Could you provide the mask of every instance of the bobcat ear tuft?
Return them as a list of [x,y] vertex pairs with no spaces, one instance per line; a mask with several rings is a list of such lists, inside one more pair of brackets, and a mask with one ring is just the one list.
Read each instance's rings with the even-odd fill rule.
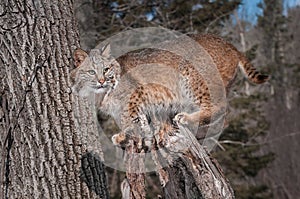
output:
[[111,47],[109,43],[105,45],[101,50],[101,52],[102,56],[107,57],[111,56]]
[[73,55],[75,66],[78,67],[81,65],[84,60],[88,55],[85,51],[79,48],[75,50]]

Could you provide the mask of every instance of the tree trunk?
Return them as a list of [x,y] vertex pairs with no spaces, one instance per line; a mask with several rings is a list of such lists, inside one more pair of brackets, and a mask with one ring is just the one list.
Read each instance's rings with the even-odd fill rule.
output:
[[72,51],[78,44],[78,35],[73,16],[73,2],[69,0],[65,1],[55,0],[28,0],[24,1],[16,0],[1,0],[0,9],[0,36],[1,40],[0,63],[1,76],[0,90],[1,94],[0,105],[0,198],[108,198],[106,187],[105,174],[103,170],[101,146],[98,137],[95,114],[87,102],[80,101],[72,96],[69,86],[69,72],[71,64]]

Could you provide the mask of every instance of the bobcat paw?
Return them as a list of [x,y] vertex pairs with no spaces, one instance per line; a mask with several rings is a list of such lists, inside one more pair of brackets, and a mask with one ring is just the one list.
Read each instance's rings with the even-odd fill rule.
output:
[[127,138],[125,134],[126,133],[121,133],[113,135],[111,139],[114,145],[116,146],[120,146],[124,145],[124,142],[125,144]]
[[187,113],[183,112],[179,113],[175,116],[173,120],[174,120],[174,122],[178,125],[185,125],[189,123],[188,120],[189,122],[189,115]]

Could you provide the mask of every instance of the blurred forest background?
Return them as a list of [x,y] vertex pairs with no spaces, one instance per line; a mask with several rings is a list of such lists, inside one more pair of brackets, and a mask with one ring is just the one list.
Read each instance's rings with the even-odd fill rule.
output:
[[[218,159],[234,188],[237,198],[248,199],[286,198],[290,199],[299,198],[300,194],[300,161],[299,157],[300,151],[300,108],[300,52],[300,2],[293,0],[263,0],[259,1],[245,0],[140,0],[77,0],[75,12],[79,27],[82,48],[89,50],[94,47],[101,41],[120,31],[141,27],[162,27],[186,33],[202,33],[206,32],[218,34],[234,44],[241,51],[245,52],[248,57],[259,70],[272,76],[269,83],[259,86],[250,85],[240,74],[235,84],[228,99],[230,112],[228,117],[229,125],[222,135],[218,145],[213,154]],[[110,174],[109,184],[112,198],[120,198],[119,185],[123,174],[108,168],[107,169]],[[160,193],[160,186],[154,174],[149,174],[147,179],[148,191],[152,190],[148,197],[151,198]],[[103,123],[112,124],[105,119],[101,118]],[[109,126],[111,131],[115,127]]]

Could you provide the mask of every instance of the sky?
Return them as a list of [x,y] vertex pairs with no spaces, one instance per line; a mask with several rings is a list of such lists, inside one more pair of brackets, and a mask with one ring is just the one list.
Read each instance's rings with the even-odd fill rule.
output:
[[[262,10],[261,9],[257,7],[257,4],[263,0],[243,0],[243,4],[239,9],[240,16],[244,18],[249,21],[253,21],[256,22],[257,16],[258,15],[262,14]],[[286,8],[292,7],[298,5],[300,5],[300,0],[283,0],[285,5],[285,13],[287,9]]]

